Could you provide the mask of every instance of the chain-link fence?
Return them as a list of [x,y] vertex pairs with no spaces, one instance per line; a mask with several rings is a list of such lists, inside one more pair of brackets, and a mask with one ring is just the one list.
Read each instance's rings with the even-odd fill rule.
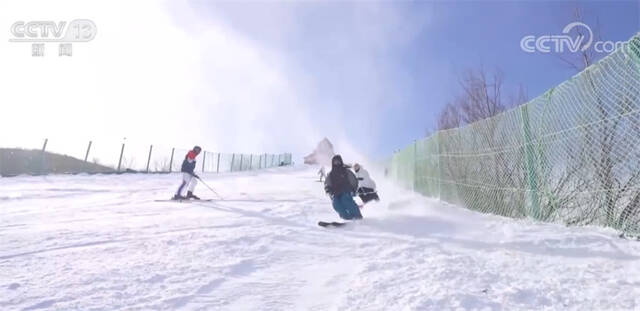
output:
[[640,233],[640,35],[636,35],[621,48],[567,81],[525,104],[490,118],[459,128],[440,131],[394,154],[391,163],[390,174],[402,185],[425,195],[434,197],[478,211],[517,218],[529,217],[543,221],[560,222],[571,225],[600,225],[635,233]]
[[[179,172],[184,158],[189,150],[178,148],[147,144],[142,142],[109,140],[83,141],[64,139],[43,139],[36,148],[34,140],[26,144],[21,142],[22,148],[0,148],[0,176],[11,176],[26,174],[101,173],[162,173]],[[255,170],[288,165],[292,165],[292,157],[290,153],[276,154],[246,154],[213,152],[204,150],[197,158],[197,164],[196,171],[217,173]]]

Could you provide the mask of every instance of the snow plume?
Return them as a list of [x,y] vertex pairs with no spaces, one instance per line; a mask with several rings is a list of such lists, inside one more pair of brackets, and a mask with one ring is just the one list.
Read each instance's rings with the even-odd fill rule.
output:
[[[100,2],[74,1],[16,1],[0,3],[0,25],[6,25],[6,29],[16,21],[46,20],[67,21],[73,18],[90,19],[97,25],[97,37],[91,42],[73,44],[73,57],[58,57],[58,44],[45,44],[45,57],[31,57],[31,44],[0,41],[0,67],[4,68],[0,80],[5,87],[0,97],[3,104],[2,115],[9,116],[0,125],[0,132],[14,134],[1,142],[10,146],[36,147],[45,136],[52,142],[80,138],[83,147],[90,138],[97,142],[126,139],[171,146],[188,147],[198,144],[208,150],[243,152],[268,152],[303,151],[308,138],[316,135],[289,77],[284,74],[278,56],[218,22],[195,16],[193,10],[183,3],[162,4],[155,1],[118,1]],[[31,138],[38,144],[24,146]],[[171,14],[181,14],[178,22]],[[183,27],[182,22],[191,22],[190,27]]]
[[304,163],[307,164],[312,164],[310,165],[316,164],[324,166],[331,166],[332,157],[336,154],[333,149],[333,146],[330,141],[326,138],[322,139],[314,150],[314,151],[308,155],[304,157]]
[[[292,151],[301,156],[314,148],[316,142],[326,136],[334,143],[336,153],[371,154],[374,149],[380,150],[382,129],[389,117],[407,97],[405,86],[412,84],[412,79],[397,71],[398,52],[421,32],[429,20],[412,12],[411,7],[382,3],[309,2],[305,3],[286,2],[212,2],[191,1],[188,8],[172,9],[177,23],[192,32],[198,32],[213,24],[232,30],[235,35],[257,49],[257,58],[276,69],[281,82],[287,86],[282,93],[269,87],[268,96],[255,96],[248,100],[263,107],[267,114],[277,114],[272,118],[279,121],[277,127],[268,127],[266,133],[279,133],[281,128],[285,128],[286,134],[281,136],[294,148],[303,147]],[[251,92],[243,92],[243,96],[251,96]],[[219,75],[215,70],[211,70],[211,75]],[[287,104],[288,99],[292,101],[292,105]]]
[[0,79],[3,89],[0,93],[0,102],[5,103],[2,107],[2,115],[7,116],[0,124],[0,132],[13,134],[3,138],[3,143],[24,147],[24,140],[49,137],[52,143],[81,137],[84,146],[89,138],[96,140],[129,138],[137,137],[149,143],[158,142],[193,145],[195,140],[192,114],[196,113],[192,101],[199,56],[198,42],[174,27],[163,8],[150,1],[111,1],[105,2],[83,1],[3,1],[0,5],[0,24],[8,37],[8,28],[16,21],[69,21],[76,18],[93,20],[97,28],[97,35],[92,42],[72,44],[72,56],[58,56],[58,43],[45,43],[45,57],[31,57],[31,44],[0,41],[0,66],[3,70]]

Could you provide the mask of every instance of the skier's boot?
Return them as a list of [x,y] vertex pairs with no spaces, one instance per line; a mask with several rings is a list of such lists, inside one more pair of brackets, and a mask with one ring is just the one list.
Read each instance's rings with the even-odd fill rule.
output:
[[173,198],[172,199],[172,200],[176,200],[178,201],[183,200],[187,199],[186,198],[178,194],[175,194]]
[[201,200],[200,199],[200,198],[192,193],[191,191],[188,191],[186,198],[187,199]]

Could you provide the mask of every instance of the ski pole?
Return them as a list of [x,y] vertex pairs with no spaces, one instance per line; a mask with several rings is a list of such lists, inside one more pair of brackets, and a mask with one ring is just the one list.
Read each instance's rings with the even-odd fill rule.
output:
[[198,176],[197,179],[199,180],[211,191],[222,200],[223,200],[225,199],[221,196],[212,188]]

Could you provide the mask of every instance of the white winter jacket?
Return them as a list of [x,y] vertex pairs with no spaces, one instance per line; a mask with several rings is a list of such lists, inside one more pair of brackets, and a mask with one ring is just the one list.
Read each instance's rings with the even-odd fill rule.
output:
[[369,173],[361,166],[359,170],[355,173],[358,180],[358,188],[370,188],[374,190],[376,189],[376,185],[374,181],[370,178]]

